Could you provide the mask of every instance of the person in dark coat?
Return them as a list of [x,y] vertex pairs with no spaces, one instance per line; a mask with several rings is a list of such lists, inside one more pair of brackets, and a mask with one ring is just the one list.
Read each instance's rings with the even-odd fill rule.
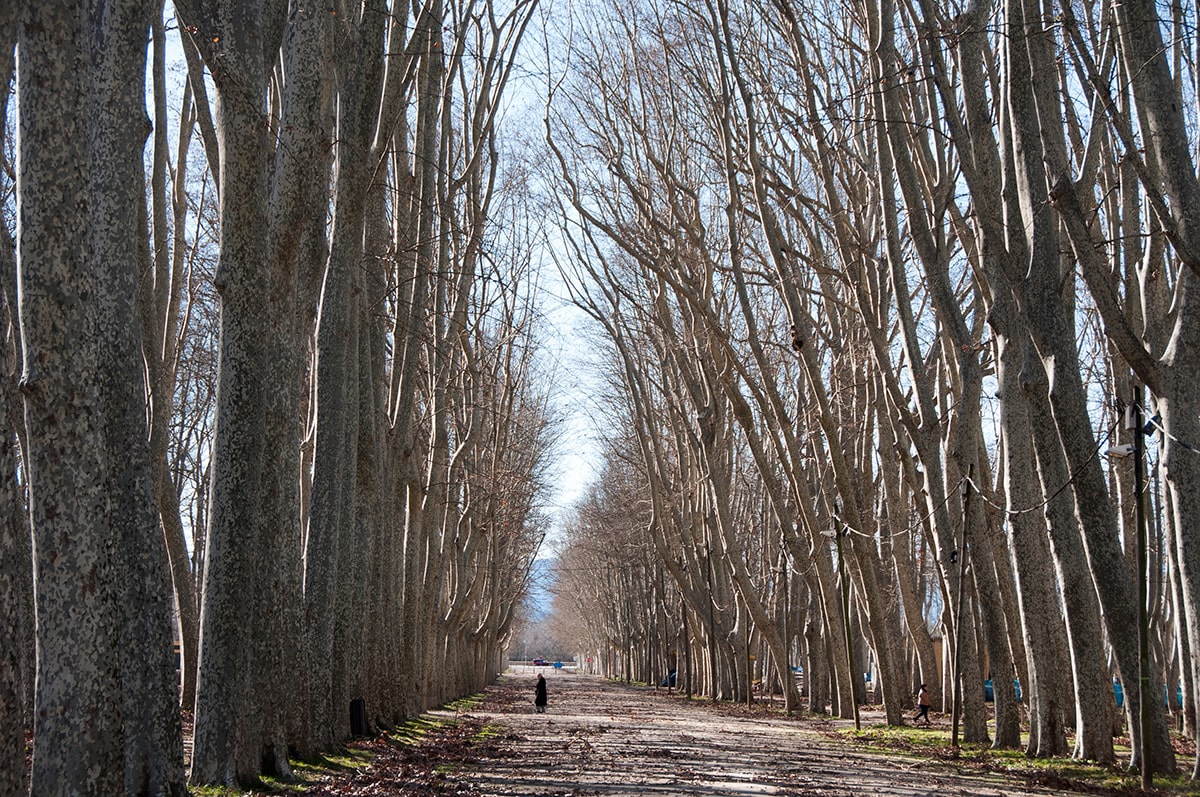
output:
[[535,709],[537,713],[544,713],[548,701],[547,694],[547,685],[543,676],[539,673],[535,690]]

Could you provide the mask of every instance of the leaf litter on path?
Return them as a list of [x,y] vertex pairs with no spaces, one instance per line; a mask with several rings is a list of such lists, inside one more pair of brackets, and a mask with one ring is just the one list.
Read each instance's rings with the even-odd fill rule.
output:
[[762,706],[750,708],[686,698],[649,687],[630,686],[572,672],[542,670],[550,687],[547,713],[533,713],[534,668],[518,667],[510,671],[467,710],[430,711],[436,725],[418,743],[400,742],[385,736],[352,745],[374,754],[370,764],[355,771],[339,773],[301,793],[315,797],[334,795],[392,796],[459,795],[463,797],[574,797],[582,795],[680,797],[687,795],[775,795],[836,797],[865,794],[895,797],[966,795],[1017,797],[1052,794],[1117,794],[1113,790],[1053,777],[1031,778],[1028,772],[1006,772],[965,761],[923,757],[863,749],[842,738],[829,738],[834,723],[827,718],[796,718]]

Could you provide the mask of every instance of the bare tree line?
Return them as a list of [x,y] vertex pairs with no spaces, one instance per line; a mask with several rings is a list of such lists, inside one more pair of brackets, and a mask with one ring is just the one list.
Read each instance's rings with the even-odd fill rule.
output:
[[[613,428],[600,478],[577,512],[564,555],[562,594],[597,666],[610,675],[656,682],[674,667],[684,689],[740,701],[776,689],[787,707],[852,715],[864,698],[863,671],[893,724],[925,681],[972,742],[989,740],[982,681],[995,690],[994,745],[1017,746],[1026,719],[1029,752],[1113,761],[1114,677],[1122,684],[1137,769],[1174,772],[1170,722],[1197,737],[1200,399],[1195,293],[1197,234],[1195,35],[1180,5],[1162,19],[1154,3],[746,2],[581,4],[552,60],[545,169],[533,176],[508,158],[496,124],[535,4],[177,0],[170,30],[160,5],[132,0],[0,4],[7,198],[0,242],[6,333],[0,526],[0,793],[182,794],[185,782],[243,784],[347,738],[352,701],[380,727],[480,686],[496,673],[546,520],[537,507],[553,420],[538,363],[533,251],[544,209],[526,187],[539,180],[559,220],[568,288],[602,333]],[[165,52],[177,37],[189,70],[179,108],[167,107]],[[1103,453],[1140,440],[1150,448],[1150,479]],[[190,773],[184,771],[179,697],[196,712]],[[1148,562],[1139,562],[1139,505],[1149,518]],[[33,732],[32,783],[24,783],[24,732]],[[1149,606],[1149,638],[1139,640],[1139,605]],[[170,651],[177,610],[181,678]]]
[[[565,26],[547,113],[550,166],[574,299],[593,319],[605,345],[612,430],[602,477],[583,503],[565,546],[560,612],[574,615],[593,660],[608,674],[655,682],[675,668],[685,689],[747,701],[758,682],[800,707],[790,667],[802,664],[809,709],[852,716],[868,668],[889,722],[897,724],[923,681],[974,743],[989,740],[983,683],[993,682],[996,746],[1019,746],[1021,719],[1029,721],[1028,752],[1112,761],[1118,717],[1112,678],[1122,684],[1135,769],[1175,772],[1168,719],[1196,738],[1200,428],[1192,236],[1197,214],[1195,33],[1180,9],[1161,19],[1154,4],[812,2],[708,0],[696,5],[650,0],[614,11],[587,5]],[[1139,583],[1150,613],[1145,716],[1139,703]],[[1152,468],[1137,495],[1133,459],[1106,459],[1134,442],[1143,436]],[[1137,502],[1149,517],[1148,563],[1139,572]]]
[[[0,794],[185,794],[185,783],[246,785],[264,774],[290,777],[288,758],[330,749],[350,737],[353,705],[368,726],[382,728],[486,684],[498,671],[547,521],[541,506],[554,419],[541,360],[534,245],[538,232],[524,173],[499,125],[534,2],[179,1],[173,9],[137,0],[0,4],[6,201],[0,243],[5,322],[0,579]],[[168,55],[180,47],[187,63],[181,98],[168,91]],[[195,718],[189,771],[185,772],[180,704]],[[32,733],[32,773],[25,768],[26,733]]]

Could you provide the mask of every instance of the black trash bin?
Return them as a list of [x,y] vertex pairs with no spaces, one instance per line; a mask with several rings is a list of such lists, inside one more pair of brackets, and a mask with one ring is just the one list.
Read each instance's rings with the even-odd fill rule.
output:
[[367,736],[367,724],[365,708],[365,701],[362,697],[351,700],[350,707],[350,727],[352,736]]

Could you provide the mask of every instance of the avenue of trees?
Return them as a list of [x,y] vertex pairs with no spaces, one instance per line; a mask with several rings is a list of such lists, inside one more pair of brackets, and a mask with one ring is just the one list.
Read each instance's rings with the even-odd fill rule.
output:
[[[924,682],[967,740],[1029,750],[1115,762],[1114,732],[1131,733],[1134,768],[1176,772],[1171,730],[1196,738],[1200,675],[1200,142],[1200,11],[1188,3],[1026,0],[638,0],[628,3],[502,0],[0,0],[2,207],[0,266],[0,794],[184,795],[187,784],[245,784],[345,741],[358,721],[378,729],[483,686],[502,669],[548,521],[543,502],[559,423],[545,345],[542,256],[557,258],[563,290],[594,326],[594,410],[608,419],[596,478],[568,520],[557,568],[557,623],[598,673],[656,684],[674,668],[680,688],[715,699],[751,700],[757,690],[779,693],[787,709],[853,715],[869,697],[897,724]],[[507,113],[538,90],[545,118],[516,124]],[[995,724],[989,727],[983,681],[992,681]]]
[[[165,9],[162,0],[0,1],[4,223],[0,225],[0,316],[5,340],[0,405],[0,795],[183,795],[191,784],[247,784],[263,773],[289,776],[288,756],[328,750],[350,736],[353,704],[369,727],[383,727],[481,687],[498,672],[547,518],[540,507],[555,423],[540,359],[533,214],[523,162],[500,131],[518,50],[536,6],[533,1],[182,0]],[[185,770],[183,718],[195,722],[189,769]],[[32,772],[25,769],[27,733],[32,740]]]
[[[564,540],[555,617],[578,635],[582,655],[606,675],[658,683],[674,668],[681,688],[717,699],[751,700],[757,686],[781,694],[788,708],[850,715],[870,684],[890,723],[899,723],[922,681],[960,724],[963,740],[1015,747],[1027,720],[1029,753],[1114,761],[1114,732],[1133,733],[1133,767],[1175,772],[1170,730],[1195,736],[1200,654],[1200,189],[1197,177],[1200,67],[1195,5],[1148,2],[716,0],[646,0],[617,9],[594,3],[563,26],[562,58],[552,59],[546,135],[568,287],[598,330],[596,404],[613,417],[598,478],[580,504]],[[1149,611],[1146,735],[1139,705],[1139,599]],[[996,724],[988,727],[984,680],[992,680]],[[1148,538],[1145,570],[1139,566],[1139,518]],[[1124,718],[1115,706],[1114,678],[1123,686]]]

